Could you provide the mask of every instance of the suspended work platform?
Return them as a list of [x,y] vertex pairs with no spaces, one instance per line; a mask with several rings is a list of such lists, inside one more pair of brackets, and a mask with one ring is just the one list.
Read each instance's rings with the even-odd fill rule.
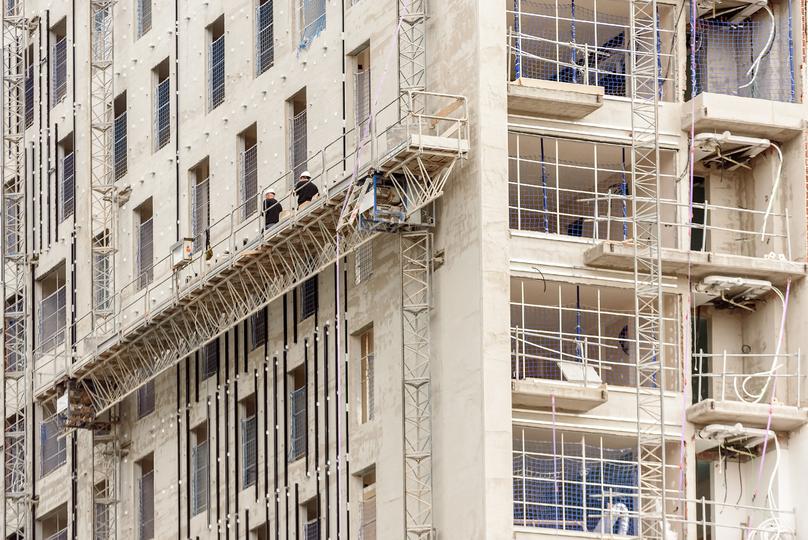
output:
[[398,100],[377,112],[369,129],[359,128],[346,133],[312,156],[305,164],[320,194],[312,200],[298,205],[291,170],[266,187],[275,189],[284,208],[290,209],[278,223],[265,228],[261,211],[247,215],[245,208],[257,208],[263,198],[263,192],[210,226],[205,233],[206,243],[181,262],[171,255],[157,262],[150,271],[155,278],[143,288],[139,279],[121,288],[114,300],[116,333],[99,337],[88,331],[83,317],[77,324],[79,330],[74,361],[65,353],[39,357],[35,372],[35,395],[40,401],[65,392],[67,385],[90,399],[95,415],[100,414],[207,342],[368,240],[374,232],[361,229],[356,223],[340,224],[340,217],[351,204],[350,194],[374,172],[381,171],[385,177],[403,177],[395,181],[408,185],[408,199],[400,201],[405,215],[430,203],[442,194],[442,187],[456,162],[466,157],[469,150],[468,116],[465,97],[423,92],[407,92],[401,99],[408,99],[411,113],[398,120]]

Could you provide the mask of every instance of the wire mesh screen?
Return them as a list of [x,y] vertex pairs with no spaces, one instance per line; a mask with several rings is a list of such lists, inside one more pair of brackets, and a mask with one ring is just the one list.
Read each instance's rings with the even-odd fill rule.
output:
[[46,352],[65,342],[66,316],[66,287],[62,286],[57,290],[46,297],[40,302],[39,311],[39,336],[40,350]]
[[203,347],[201,357],[202,355],[202,365],[204,380],[216,374],[218,370],[219,362],[219,350],[218,341],[214,340]]
[[304,524],[304,536],[305,540],[320,540],[320,525],[318,519],[314,519]]
[[210,221],[209,178],[199,181],[193,185],[192,194],[192,233],[194,241],[194,251],[197,252],[205,248],[207,231]]
[[167,78],[157,84],[155,96],[155,125],[154,129],[155,137],[155,149],[159,149],[166,145],[170,140],[170,79]]
[[66,37],[62,37],[53,45],[52,58],[52,76],[51,99],[51,105],[54,106],[60,102],[66,97],[67,85],[67,41]]
[[137,37],[140,37],[151,29],[152,21],[152,9],[151,0],[136,0],[136,23]]
[[513,517],[515,525],[561,530],[626,535],[636,535],[636,511],[638,495],[637,465],[633,448],[609,446],[595,435],[547,434],[541,439],[527,438],[536,436],[523,430],[515,436],[513,444]]
[[274,29],[273,0],[268,0],[256,7],[256,75],[260,75],[272,66],[274,61]]
[[61,169],[62,179],[60,193],[60,198],[59,217],[60,221],[68,217],[73,215],[75,207],[75,166],[74,155],[72,152],[62,157]]
[[210,43],[209,60],[209,93],[208,98],[209,110],[215,109],[224,101],[225,95],[225,36],[223,35]]
[[264,310],[260,310],[250,316],[249,320],[250,330],[250,342],[251,350],[254,350],[266,343],[267,325],[266,314]]
[[360,140],[364,140],[370,133],[370,110],[371,106],[370,102],[371,90],[371,74],[370,69],[360,69],[355,75],[355,100],[356,122],[359,129],[359,134]]
[[311,43],[326,27],[326,0],[298,0],[300,28],[300,42],[297,48],[302,49],[308,48]]
[[695,31],[696,48],[695,55],[696,93],[707,92],[788,102],[796,102],[796,88],[792,47],[789,42],[788,18],[784,17],[775,18],[767,7],[752,18],[737,22],[712,19],[697,19]]
[[[630,57],[631,49],[630,16],[630,3],[614,0],[574,0],[566,2],[551,2],[536,0],[512,0],[512,9],[508,11],[508,24],[512,30],[509,44],[511,61],[510,70],[512,80],[527,78],[604,87],[605,95],[630,97]],[[672,11],[668,6],[659,6],[658,11],[659,30],[657,40],[660,98],[667,101],[675,100],[675,57],[672,53],[674,37]]]
[[138,285],[140,289],[144,288],[152,281],[153,277],[153,219],[149,218],[141,223],[138,230],[138,243],[137,258],[138,280]]
[[306,109],[294,115],[292,119],[290,139],[291,143],[290,156],[293,172],[293,181],[297,181],[301,173],[306,169],[307,159],[307,126]]
[[55,416],[40,424],[41,470],[41,476],[45,476],[66,463],[66,438],[64,434],[58,418]]
[[300,294],[301,298],[300,302],[301,308],[301,321],[315,314],[318,306],[318,283],[317,276],[316,276],[304,281],[300,288]]
[[138,418],[142,418],[154,412],[155,408],[155,385],[153,380],[152,380],[139,387],[137,393],[137,406]]
[[138,525],[139,539],[146,540],[154,538],[154,472],[150,471],[143,474],[138,481],[138,517],[139,521]]
[[115,180],[119,179],[125,175],[128,169],[127,152],[127,116],[125,111],[115,118],[114,123],[114,145],[113,149],[114,157],[114,168]]
[[355,252],[355,282],[357,285],[371,277],[373,272],[373,258],[372,241],[368,241],[357,248]]
[[242,452],[243,456],[242,469],[242,487],[252,486],[256,481],[257,444],[256,431],[256,427],[257,423],[255,414],[241,421],[242,443]]
[[307,423],[306,416],[306,399],[305,386],[290,392],[290,422],[289,461],[294,461],[302,457],[306,450]]
[[192,514],[196,515],[206,510],[208,501],[208,448],[207,441],[202,441],[195,445],[192,450]]
[[25,80],[25,127],[27,128],[33,125],[34,117],[34,67],[31,63],[27,68],[27,72]]
[[108,312],[113,308],[112,301],[113,296],[112,285],[111,267],[112,261],[112,255],[108,253],[93,253],[95,263],[93,269],[93,290],[95,305],[98,312]]
[[257,145],[253,145],[242,152],[240,168],[241,176],[240,186],[242,207],[241,214],[243,220],[257,211],[257,185],[258,181],[257,166]]

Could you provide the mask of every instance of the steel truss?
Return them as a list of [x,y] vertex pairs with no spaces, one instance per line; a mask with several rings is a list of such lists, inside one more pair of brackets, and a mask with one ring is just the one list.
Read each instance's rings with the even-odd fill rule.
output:
[[119,478],[118,471],[121,459],[121,454],[119,440],[117,436],[117,407],[113,407],[107,414],[106,422],[97,423],[92,435],[93,451],[92,457],[93,485],[93,539],[117,539],[117,520],[118,486]]
[[403,350],[402,374],[404,453],[404,500],[406,535],[407,540],[433,539],[432,450],[431,394],[430,355],[431,344],[430,331],[432,256],[432,235],[430,231],[419,230],[412,232],[402,232],[400,236],[402,308],[401,306]]
[[114,277],[116,244],[114,236],[117,204],[115,200],[115,191],[112,153],[114,120],[113,91],[113,0],[91,0],[90,5],[91,29],[91,138],[91,222],[89,231],[92,254],[92,321],[94,333],[98,336],[107,336],[114,331],[112,298],[115,292],[115,281]]
[[398,35],[399,57],[399,89],[402,99],[400,103],[400,118],[404,117],[411,112],[412,103],[405,99],[407,92],[424,90],[426,86],[426,36],[427,0],[398,0],[399,31]]
[[3,71],[2,76],[3,106],[2,197],[3,232],[2,247],[2,280],[4,288],[3,317],[3,349],[4,353],[3,382],[3,491],[4,495],[3,524],[3,538],[33,538],[31,518],[31,487],[32,469],[30,427],[32,366],[29,362],[29,270],[27,256],[27,210],[24,137],[25,127],[25,61],[27,26],[23,0],[8,0],[3,2]]
[[639,515],[637,535],[648,540],[664,540],[668,524],[664,478],[666,466],[664,431],[664,393],[665,385],[663,349],[660,345],[663,313],[661,259],[660,194],[658,124],[659,84],[657,38],[658,25],[656,0],[631,0],[631,65],[632,97],[631,108],[632,130],[632,210],[634,234],[635,331],[638,451],[639,477]]

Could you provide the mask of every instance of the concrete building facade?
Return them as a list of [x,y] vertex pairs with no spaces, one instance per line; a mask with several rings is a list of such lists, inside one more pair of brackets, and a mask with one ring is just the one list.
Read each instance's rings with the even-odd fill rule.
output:
[[[492,539],[519,538],[796,539],[808,534],[808,523],[800,512],[807,415],[802,355],[808,244],[805,2],[619,0],[398,1],[392,0],[73,0],[8,0],[4,15],[4,514],[4,538]],[[318,194],[305,195],[306,172]]]

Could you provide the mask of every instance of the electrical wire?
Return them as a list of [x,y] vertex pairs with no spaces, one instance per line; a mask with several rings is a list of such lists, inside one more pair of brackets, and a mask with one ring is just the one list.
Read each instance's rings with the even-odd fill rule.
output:
[[780,184],[782,174],[783,158],[782,152],[779,146],[772,142],[771,145],[775,150],[778,156],[778,162],[774,181],[766,210],[764,214],[762,227],[761,230],[761,241],[765,240],[766,234],[766,228],[769,217],[772,211],[774,199]]
[[751,74],[751,79],[746,84],[739,86],[739,89],[746,88],[755,83],[762,60],[770,51],[775,37],[775,23],[776,25],[775,16],[767,4],[764,8],[771,20],[771,30],[766,44],[745,74],[749,77]]

